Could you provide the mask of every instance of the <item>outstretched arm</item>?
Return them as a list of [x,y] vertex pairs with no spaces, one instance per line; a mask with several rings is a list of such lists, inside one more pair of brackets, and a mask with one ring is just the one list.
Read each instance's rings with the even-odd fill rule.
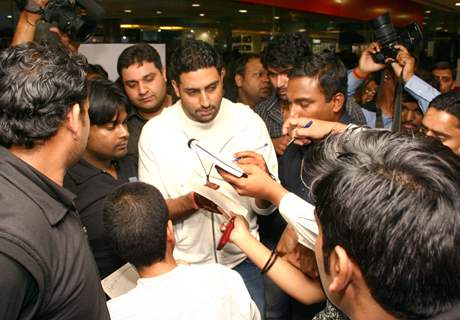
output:
[[[302,303],[307,304],[317,303],[324,300],[325,297],[318,280],[314,280],[308,277],[298,269],[282,258],[278,258],[266,274],[284,291],[291,296]],[[235,227],[232,232],[229,240],[239,247],[253,262],[258,268],[262,269],[270,257],[271,251],[250,234],[247,223],[242,216],[235,217]],[[225,230],[225,224],[222,228]]]

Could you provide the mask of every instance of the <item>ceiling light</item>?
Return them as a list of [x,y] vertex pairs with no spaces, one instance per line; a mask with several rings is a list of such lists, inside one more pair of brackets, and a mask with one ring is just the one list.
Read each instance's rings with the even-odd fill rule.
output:
[[245,9],[241,9],[237,12],[242,13],[246,13],[249,11]]
[[204,13],[200,13],[199,15],[200,17],[204,17],[206,15]]
[[124,12],[127,13],[132,13],[132,10],[130,9],[125,9]]
[[190,32],[193,33],[195,32],[194,29],[191,29]]
[[275,16],[273,17],[275,20],[279,20],[281,18],[279,16]]
[[306,29],[299,29],[298,32],[305,32],[308,30]]
[[161,28],[158,28],[157,32],[158,30],[158,32],[162,32]]
[[432,12],[430,10],[426,10],[425,13],[429,13],[428,14]]
[[456,2],[458,3],[455,3],[455,6],[460,6],[460,2]]
[[439,31],[440,30],[442,30],[442,27],[439,26],[439,27],[434,28]]
[[193,2],[192,7],[200,7],[200,4],[198,3],[194,3]]
[[162,11],[158,10],[157,12],[156,10],[156,14],[162,14]]
[[8,15],[7,17],[8,19],[12,19],[13,18],[12,15]]

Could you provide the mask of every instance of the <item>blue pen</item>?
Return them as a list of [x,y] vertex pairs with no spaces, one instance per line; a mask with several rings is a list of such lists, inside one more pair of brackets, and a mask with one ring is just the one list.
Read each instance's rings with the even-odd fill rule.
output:
[[[313,120],[308,121],[304,126],[300,127],[302,128],[307,128],[311,127],[312,123],[313,125]],[[296,139],[294,138],[290,138],[292,139],[288,142],[287,146],[288,146]]]
[[[251,151],[255,151],[253,152],[261,150],[267,147],[268,145],[268,143],[265,143],[265,144],[254,149]],[[237,157],[233,159],[232,162],[238,161],[239,160],[243,158],[241,157]]]

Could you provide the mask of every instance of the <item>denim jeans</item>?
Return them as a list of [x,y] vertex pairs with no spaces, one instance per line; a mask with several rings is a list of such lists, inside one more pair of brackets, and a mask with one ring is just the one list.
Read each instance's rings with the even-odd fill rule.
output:
[[263,275],[260,274],[260,271],[248,258],[241,263],[232,269],[241,275],[251,297],[257,306],[260,312],[261,318],[263,319],[265,310],[264,305],[264,284]]

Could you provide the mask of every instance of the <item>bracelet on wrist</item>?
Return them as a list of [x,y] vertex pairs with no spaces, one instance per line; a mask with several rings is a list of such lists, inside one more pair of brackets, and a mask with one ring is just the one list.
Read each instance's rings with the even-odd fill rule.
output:
[[192,206],[194,210],[198,210],[200,208],[197,203],[195,197],[195,192],[193,191],[189,193],[189,196],[191,200]]
[[278,253],[277,253],[276,249],[273,249],[269,258],[260,272],[262,274],[264,274],[268,272],[274,264],[278,257]]

